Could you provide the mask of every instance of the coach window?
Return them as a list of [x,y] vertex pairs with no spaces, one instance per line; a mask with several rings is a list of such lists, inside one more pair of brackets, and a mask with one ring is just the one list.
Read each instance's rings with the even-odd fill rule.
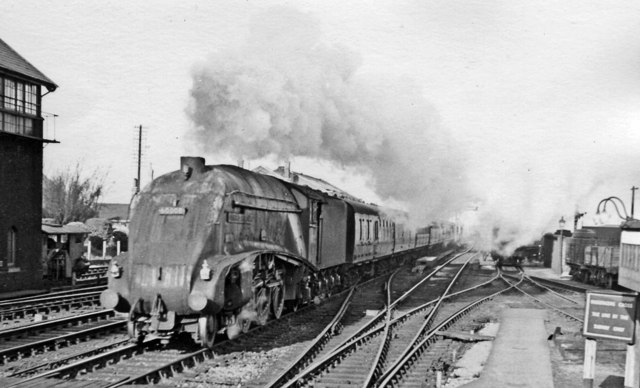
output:
[[379,226],[378,221],[375,221],[374,224],[374,240],[377,241],[379,240],[379,229],[378,231]]
[[361,219],[359,219],[359,241],[362,241],[363,239],[363,220]]
[[7,233],[7,266],[15,266],[17,249],[17,229],[14,227],[10,227]]
[[367,221],[367,241],[370,241],[371,228],[370,226],[371,220],[367,220],[366,223]]

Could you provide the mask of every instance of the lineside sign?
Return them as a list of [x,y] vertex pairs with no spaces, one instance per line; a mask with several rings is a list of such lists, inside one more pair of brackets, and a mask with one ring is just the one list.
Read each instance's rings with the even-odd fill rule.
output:
[[586,296],[585,317],[585,321],[583,333],[584,337],[597,338],[602,338],[623,341],[630,344],[634,342],[635,317],[635,313],[637,306],[637,294],[613,293],[596,292],[588,291]]

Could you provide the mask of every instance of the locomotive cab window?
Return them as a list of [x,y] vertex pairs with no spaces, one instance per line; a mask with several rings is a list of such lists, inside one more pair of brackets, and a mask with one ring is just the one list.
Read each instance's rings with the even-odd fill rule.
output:
[[318,221],[319,211],[319,202],[311,199],[310,204],[310,225],[317,225]]

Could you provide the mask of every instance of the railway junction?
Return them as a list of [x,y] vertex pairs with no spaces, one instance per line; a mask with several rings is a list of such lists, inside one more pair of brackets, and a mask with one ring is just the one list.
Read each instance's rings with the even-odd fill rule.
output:
[[[302,308],[264,326],[257,326],[234,340],[222,340],[211,350],[194,348],[188,340],[166,344],[155,338],[147,338],[141,343],[132,343],[126,336],[126,322],[101,308],[96,301],[94,288],[55,296],[9,299],[0,304],[3,320],[0,375],[0,384],[7,387],[80,386],[110,387],[153,382],[157,386],[203,387],[210,386],[275,387],[300,386],[329,387],[355,386],[500,387],[524,386],[537,387],[582,387],[584,292],[596,287],[562,279],[546,268],[525,267],[523,273],[508,265],[498,272],[494,261],[472,251],[446,252],[435,263],[433,258],[400,268],[362,282],[356,287],[328,297],[323,303]],[[624,387],[625,346],[611,340],[599,344],[594,386]],[[45,317],[41,322],[20,321],[35,316]]]

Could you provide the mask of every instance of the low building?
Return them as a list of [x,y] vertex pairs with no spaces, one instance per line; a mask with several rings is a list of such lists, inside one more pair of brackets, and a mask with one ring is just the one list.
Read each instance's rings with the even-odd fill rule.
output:
[[49,280],[58,280],[71,279],[73,266],[76,260],[86,254],[85,241],[91,230],[80,222],[76,222],[65,225],[42,221],[42,265],[44,273],[44,277]]
[[0,221],[0,292],[17,291],[27,288],[36,289],[42,288],[41,243],[43,143],[54,142],[43,137],[42,97],[58,88],[56,84],[42,73],[0,38]]
[[125,203],[100,203],[98,206],[98,213],[97,218],[105,219],[109,221],[114,227],[118,226],[122,226],[127,227],[129,223],[129,204]]

